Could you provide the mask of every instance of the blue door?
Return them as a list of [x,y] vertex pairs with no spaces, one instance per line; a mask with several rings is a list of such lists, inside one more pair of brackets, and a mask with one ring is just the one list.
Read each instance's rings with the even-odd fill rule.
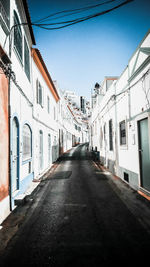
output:
[[147,118],[138,122],[139,136],[139,150],[140,166],[141,182],[141,186],[145,189],[149,191],[150,191],[150,158],[149,141],[148,124],[148,120]]

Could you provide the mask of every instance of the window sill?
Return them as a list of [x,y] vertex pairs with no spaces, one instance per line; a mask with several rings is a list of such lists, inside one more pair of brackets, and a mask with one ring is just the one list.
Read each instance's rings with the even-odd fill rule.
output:
[[120,145],[120,150],[128,150],[128,145]]
[[32,161],[32,158],[28,158],[30,159],[24,160],[22,161],[22,165],[24,165]]

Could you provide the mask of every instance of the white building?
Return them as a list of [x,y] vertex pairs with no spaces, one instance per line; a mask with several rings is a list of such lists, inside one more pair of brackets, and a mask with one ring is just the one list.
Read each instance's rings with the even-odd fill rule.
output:
[[97,96],[96,104],[93,110],[90,125],[91,132],[90,143],[91,147],[96,148],[100,153],[100,159],[102,164],[108,168],[135,189],[149,193],[150,191],[150,179],[149,175],[150,171],[150,30],[142,41],[129,61],[128,65],[119,78],[113,81],[107,91],[105,84],[107,77],[102,86],[102,90],[103,94]]
[[[13,0],[11,1],[0,1],[2,15],[5,20],[2,24],[0,35],[1,43],[4,48],[7,52],[12,63],[11,66],[11,77],[9,87],[9,99],[10,133],[10,170],[10,188],[9,192],[10,200],[10,209],[13,209],[15,205],[15,199],[26,190],[27,186],[33,178],[33,173],[32,140],[33,130],[32,126],[33,122],[32,115],[33,104],[32,83],[31,51],[31,47],[35,42],[34,35],[32,30],[30,17],[26,1]],[[20,24],[25,22],[29,25],[22,25]],[[9,11],[9,17],[8,14],[8,9]]]
[[59,137],[59,155],[63,155],[61,154],[72,148],[73,144],[73,136],[75,131],[74,130],[74,118],[72,113],[68,106],[68,104],[64,96],[64,94],[59,88],[58,90],[58,86],[57,85],[57,89],[59,93],[60,99],[58,105],[58,119]]
[[32,49],[32,55],[33,59],[32,63],[33,79],[33,90],[34,94],[33,111],[33,118],[34,138],[33,142],[34,154],[34,170],[35,178],[37,178],[43,174],[47,169],[51,167],[52,163],[58,158],[58,126],[57,122],[58,118],[58,106],[57,104],[59,100],[59,96],[57,91],[48,71],[46,66],[38,49]]

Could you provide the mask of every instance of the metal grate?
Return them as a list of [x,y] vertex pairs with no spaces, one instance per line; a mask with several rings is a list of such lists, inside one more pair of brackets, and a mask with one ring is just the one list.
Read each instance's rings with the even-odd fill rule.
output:
[[128,173],[124,172],[124,180],[127,182],[129,182],[129,177]]

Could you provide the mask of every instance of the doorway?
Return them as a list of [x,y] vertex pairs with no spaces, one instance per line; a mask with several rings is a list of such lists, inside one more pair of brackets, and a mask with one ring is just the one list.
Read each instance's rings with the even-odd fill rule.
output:
[[148,118],[146,118],[144,119],[139,121],[138,124],[139,145],[139,153],[140,167],[141,185],[142,187],[148,191],[150,191],[150,158],[149,143],[149,139],[148,122]]

